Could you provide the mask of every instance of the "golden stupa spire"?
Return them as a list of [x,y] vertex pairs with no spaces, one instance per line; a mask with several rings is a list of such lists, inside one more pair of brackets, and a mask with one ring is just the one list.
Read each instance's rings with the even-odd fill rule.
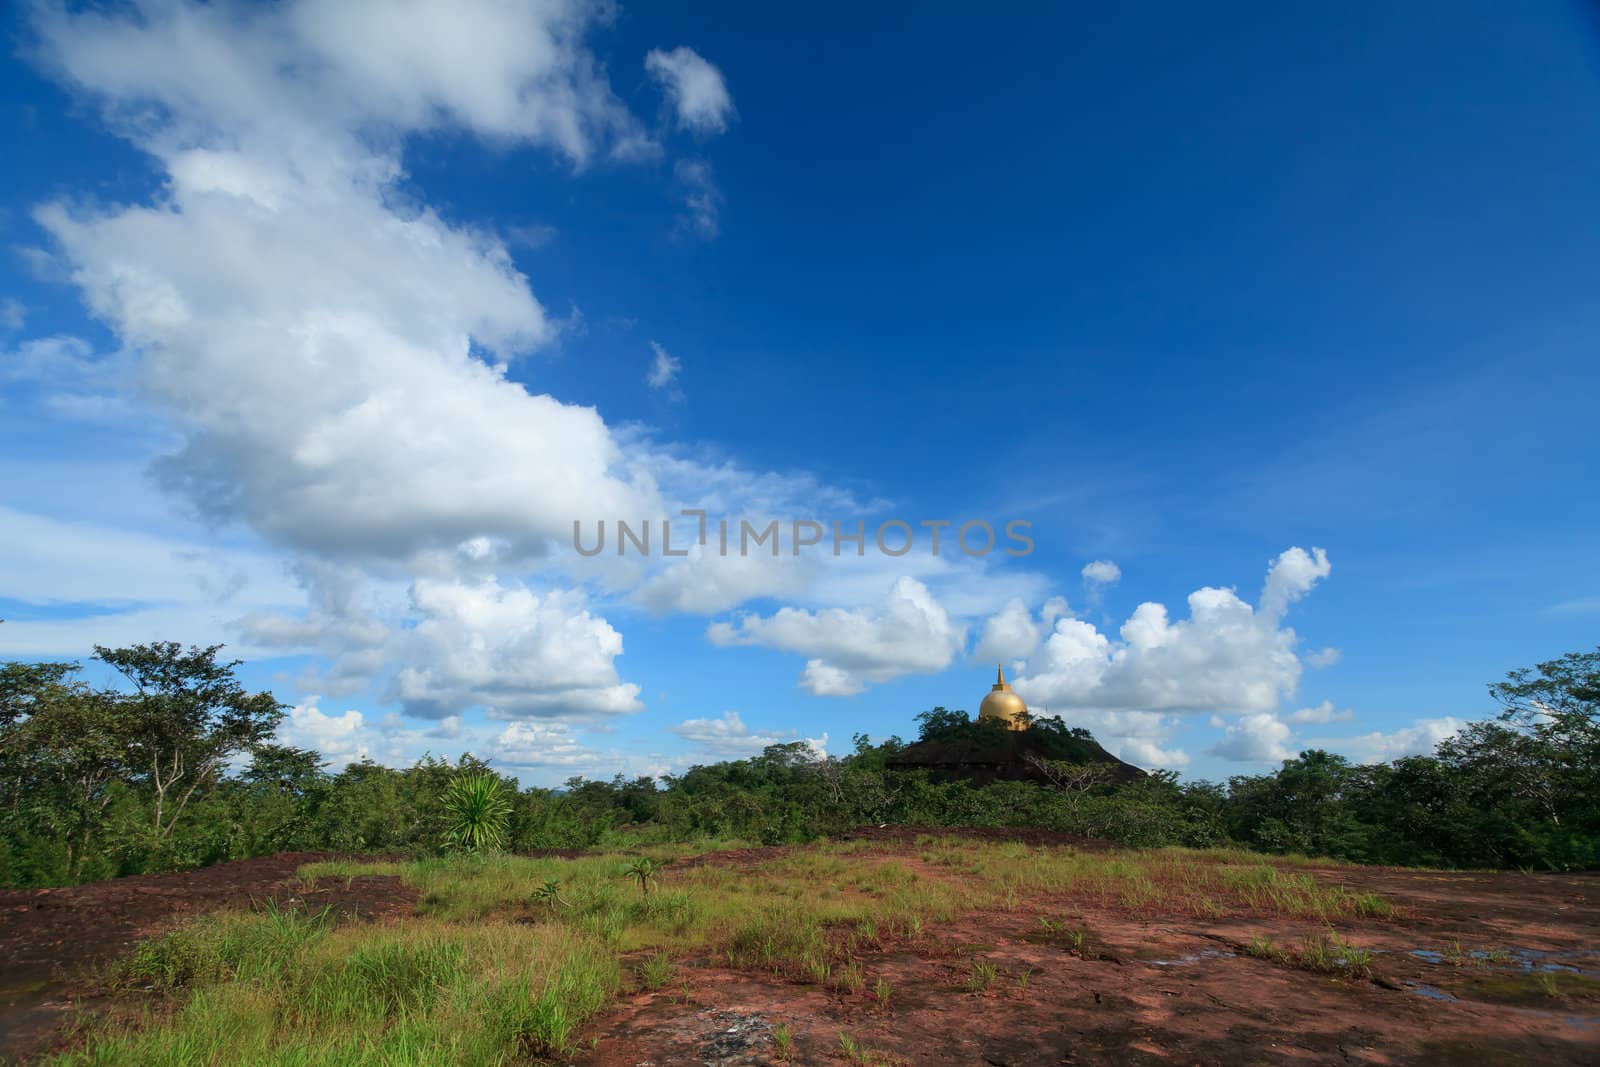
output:
[[1022,729],[1027,721],[1027,708],[1021,698],[1011,690],[1004,677],[1003,664],[997,664],[997,679],[992,688],[991,693],[985,696],[980,706],[979,718],[999,720],[1012,729]]

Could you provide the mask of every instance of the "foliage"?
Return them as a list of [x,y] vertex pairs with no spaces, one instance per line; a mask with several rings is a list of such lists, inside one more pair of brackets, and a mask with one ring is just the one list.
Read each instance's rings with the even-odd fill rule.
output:
[[[41,886],[176,869],[289,850],[431,854],[450,846],[482,852],[626,848],[637,855],[663,843],[737,839],[768,844],[798,843],[868,824],[1038,827],[1138,846],[1240,847],[1280,855],[1315,855],[1361,863],[1563,870],[1600,869],[1600,651],[1572,654],[1512,673],[1489,689],[1500,717],[1471,725],[1427,755],[1362,766],[1325,751],[1305,751],[1270,773],[1236,776],[1225,783],[1183,782],[1163,771],[1123,781],[1093,760],[1073,760],[1071,746],[1097,746],[1086,732],[1043,717],[1028,731],[1044,739],[1031,781],[940,780],[903,762],[914,745],[966,739],[1003,746],[1012,733],[939,707],[921,714],[916,744],[857,736],[848,755],[819,757],[802,743],[772,746],[753,758],[700,766],[663,778],[570,779],[561,789],[525,787],[467,753],[452,761],[430,755],[402,770],[362,760],[331,774],[317,753],[278,744],[271,735],[282,709],[268,693],[248,694],[218,650],[158,643],[98,653],[126,679],[120,688],[92,688],[74,663],[0,664],[0,886]],[[629,869],[643,896],[655,907],[657,877]]]
[[240,661],[218,662],[219,645],[183,650],[177,642],[157,642],[118,649],[95,647],[96,658],[112,666],[130,682],[136,692],[117,701],[129,757],[153,796],[152,814],[154,837],[159,841],[168,838],[196,792],[214,788],[228,759],[265,742],[273,733],[284,711],[270,693],[247,694],[233,673]]
[[501,849],[505,845],[512,806],[505,788],[497,777],[485,772],[461,773],[451,780],[445,791],[443,805],[451,821],[445,837],[448,844],[472,852]]
[[648,896],[650,888],[656,882],[659,869],[657,862],[649,857],[640,857],[632,860],[624,873],[636,882],[644,896]]

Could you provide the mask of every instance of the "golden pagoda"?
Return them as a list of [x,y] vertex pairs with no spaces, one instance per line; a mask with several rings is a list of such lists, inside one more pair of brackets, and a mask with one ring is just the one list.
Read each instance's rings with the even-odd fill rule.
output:
[[1024,702],[1007,684],[1001,666],[997,665],[997,680],[990,693],[983,698],[979,712],[979,721],[990,719],[1002,722],[1010,729],[1019,730],[1027,727],[1028,711]]

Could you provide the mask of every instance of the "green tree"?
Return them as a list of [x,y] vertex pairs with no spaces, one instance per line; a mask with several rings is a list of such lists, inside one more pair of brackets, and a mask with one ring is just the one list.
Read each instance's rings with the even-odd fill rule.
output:
[[66,878],[75,881],[81,873],[93,839],[113,798],[113,784],[128,776],[129,713],[119,693],[93,690],[81,682],[68,680],[76,664],[8,665],[0,669],[0,704],[9,708],[0,728],[0,775],[5,784],[9,808],[34,829],[49,831],[65,846]]
[[283,716],[283,706],[269,693],[248,694],[234,673],[241,661],[218,662],[221,645],[184,649],[176,642],[158,642],[118,649],[95,646],[96,658],[116,668],[136,690],[127,701],[129,753],[152,797],[151,829],[157,843],[168,839],[193,798],[214,787],[232,758],[268,740]]

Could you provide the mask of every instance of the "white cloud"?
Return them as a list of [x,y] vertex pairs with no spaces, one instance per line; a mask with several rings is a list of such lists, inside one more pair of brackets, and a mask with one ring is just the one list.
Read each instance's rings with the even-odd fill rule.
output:
[[280,542],[317,552],[402,558],[486,534],[502,538],[514,553],[536,554],[565,533],[574,513],[637,511],[651,499],[648,484],[623,471],[623,453],[596,411],[533,394],[505,378],[503,363],[554,336],[557,330],[493,236],[450,225],[396,193],[401,170],[395,135],[451,124],[480,134],[552,147],[577,162],[638,139],[637,125],[615,99],[582,39],[600,9],[589,5],[410,4],[401,19],[384,4],[354,3],[241,9],[184,4],[153,5],[134,16],[41,12],[37,21],[45,55],[67,79],[100,96],[121,129],[165,166],[168,187],[155,207],[91,211],[47,204],[37,216],[58,242],[93,309],[143,352],[142,383],[188,433],[189,446],[166,465],[167,479],[216,517],[242,517]]
[[1176,770],[1188,765],[1191,759],[1183,749],[1163,749],[1155,741],[1137,736],[1129,737],[1108,734],[1102,741],[1106,748],[1119,758],[1147,770],[1159,769]]
[[844,697],[860,694],[867,688],[866,683],[845,669],[832,665],[821,659],[809,659],[802,671],[799,682],[801,687],[815,696]]
[[1339,663],[1343,657],[1340,649],[1331,646],[1304,655],[1302,659],[1306,666],[1317,669],[1330,667]]
[[429,751],[452,759],[468,752],[502,770],[524,778],[560,780],[574,773],[598,771],[605,774],[637,762],[616,752],[603,752],[584,745],[567,724],[535,721],[513,722],[497,728],[466,724],[460,717],[450,717],[422,728],[410,726],[402,716],[390,713],[374,724],[360,711],[351,709],[335,715],[321,710],[319,697],[312,696],[288,712],[276,735],[280,743],[319,750],[334,773],[351,763],[367,759],[389,766],[409,766]]
[[720,213],[723,197],[715,182],[711,166],[708,161],[683,159],[674,164],[674,174],[682,190],[685,210],[680,219],[680,228],[706,240],[714,239],[720,231]]
[[[238,522],[288,557],[300,578],[299,611],[278,596],[245,598],[222,614],[187,611],[194,628],[232,625],[258,649],[313,653],[329,663],[314,691],[341,696],[376,681],[416,713],[445,717],[479,704],[511,718],[604,715],[637,709],[638,690],[617,675],[622,638],[587,594],[553,587],[556,576],[664,610],[722,611],[758,596],[806,596],[817,609],[733,627],[730,643],[788,642],[811,661],[808,686],[833,692],[947,664],[963,645],[964,628],[950,620],[992,612],[1005,597],[1038,592],[1038,576],[936,560],[795,562],[578,560],[567,551],[573,517],[673,515],[683,499],[733,515],[805,514],[849,499],[807,478],[764,474],[655,443],[642,431],[608,426],[596,410],[530,391],[509,368],[561,334],[496,234],[452,222],[418,201],[403,168],[407,137],[436,130],[549,149],[579,168],[605,158],[635,158],[659,151],[613,94],[584,36],[603,17],[602,4],[409,3],[403,8],[355,0],[348,4],[243,6],[158,2],[91,11],[33,10],[42,61],[62,80],[102,105],[110,126],[150,156],[161,185],[147,203],[53,202],[37,209],[62,271],[123,344],[112,396],[140,398],[139,422],[179,441],[157,467],[162,481],[231,537]],[[689,229],[714,234],[721,202],[708,162],[684,159],[674,170],[687,199]],[[869,644],[856,650],[828,639],[816,621],[837,603]],[[135,597],[116,625],[163,623],[176,608]],[[68,343],[46,354],[85,373],[104,362]],[[939,600],[920,582],[884,601],[893,574],[937,578]],[[690,92],[686,114],[731,116]],[[85,630],[41,632],[39,642],[78,640]]]
[[[611,91],[583,36],[604,13],[601,4],[412,3],[404,7],[355,1],[247,7],[158,2],[105,12],[34,11],[42,60],[64,80],[98,99],[113,127],[151,155],[165,182],[148,206],[44,205],[35,212],[90,307],[137,354],[136,387],[185,439],[158,467],[163,481],[215,521],[240,520],[295,557],[313,603],[298,617],[279,605],[243,612],[242,631],[271,649],[309,649],[336,661],[326,680],[343,692],[400,661],[391,692],[412,710],[435,717],[480,703],[507,717],[634,711],[638,692],[615,675],[622,637],[574,591],[535,592],[497,570],[538,561],[569,537],[574,515],[662,513],[647,455],[626,450],[595,410],[534,394],[508,377],[508,364],[558,333],[498,237],[444,221],[401,187],[404,137],[447,127],[494,141],[549,147],[580,167],[596,158],[645,156],[654,148]],[[327,601],[329,571],[346,566],[390,584],[413,577],[411,603],[399,609]],[[89,360],[80,342],[34,352],[76,372]]]
[[634,598],[654,613],[681,612],[707,615],[727,610],[756,597],[769,596],[787,599],[805,593],[817,575],[818,565],[811,559],[787,556],[776,559],[762,553],[721,555],[716,549],[715,528],[708,536],[713,539],[708,550],[695,543],[697,527],[692,519],[671,524],[674,551],[687,546],[691,554],[656,572],[638,586]]
[[1108,585],[1117,582],[1121,576],[1121,571],[1117,564],[1108,560],[1098,560],[1085,565],[1080,573],[1086,582],[1098,585]]
[[661,390],[675,387],[678,374],[682,367],[681,360],[671,355],[665,348],[655,341],[651,341],[650,346],[653,353],[653,359],[646,380],[651,389]]
[[525,721],[510,723],[480,752],[474,753],[497,763],[502,763],[521,770],[548,768],[592,768],[602,760],[602,754],[581,744],[566,724],[558,723]]
[[1330,569],[1322,549],[1312,556],[1295,547],[1281,554],[1270,566],[1258,611],[1228,589],[1205,587],[1188,596],[1189,618],[1171,623],[1165,607],[1149,601],[1140,605],[1119,630],[1120,641],[1101,633],[1092,623],[1062,618],[1014,685],[1030,703],[1059,708],[1133,709],[1187,711],[1273,712],[1296,688],[1303,668],[1294,650],[1299,637],[1281,621],[1289,603],[1300,598]]
[[751,614],[743,615],[735,623],[717,622],[708,627],[708,638],[718,646],[758,645],[811,656],[800,684],[817,695],[843,695],[911,673],[936,673],[949,665],[965,644],[965,627],[952,623],[947,613],[921,582],[904,576],[896,581],[884,604],[877,609],[851,611],[835,608],[815,612],[787,607],[766,618]]
[[819,738],[801,738],[792,731],[753,731],[745,724],[737,711],[729,710],[718,718],[698,718],[686,720],[671,728],[674,733],[698,746],[714,756],[725,758],[741,758],[760,754],[767,746],[804,740],[818,758],[826,756],[827,733]]
[[303,1],[267,6],[146,2],[131,13],[40,11],[33,18],[45,59],[71,80],[107,98],[121,118],[149,122],[139,105],[156,102],[171,112],[154,136],[166,144],[236,135],[241,142],[273,137],[298,153],[327,150],[327,132],[424,130],[460,126],[486,138],[551,147],[581,165],[600,152],[628,158],[651,150],[640,125],[615,96],[582,38],[607,13],[604,4],[556,1],[537,4],[498,3],[486,0],[412,0],[400,9],[379,0],[350,0],[334,4]]
[[657,49],[647,53],[645,68],[661,86],[675,110],[679,128],[704,135],[724,132],[733,113],[733,102],[720,71],[691,48],[680,47],[667,51]]
[[394,676],[388,696],[400,702],[409,714],[435,719],[475,706],[485,706],[493,717],[510,718],[605,715],[639,711],[639,686],[619,681],[614,662],[624,649],[621,635],[603,619],[590,613],[581,592],[554,590],[541,595],[521,585],[503,586],[494,578],[475,583],[423,579],[412,586],[412,604],[419,621],[401,635],[392,657],[403,665]]
[[1337,710],[1331,701],[1324,701],[1316,706],[1296,710],[1285,717],[1286,721],[1297,724],[1323,724],[1335,722],[1348,721],[1353,718],[1353,712],[1349,709]]
[[277,732],[277,739],[281,744],[313,749],[321,754],[331,771],[336,772],[351,763],[377,758],[376,753],[383,748],[381,735],[368,726],[362,713],[356,710],[348,710],[338,715],[325,714],[318,706],[318,697],[312,697],[290,709]]
[[1303,598],[1319,580],[1327,577],[1332,569],[1324,550],[1316,547],[1309,554],[1299,547],[1293,547],[1280,554],[1270,567],[1260,601],[1260,609],[1262,616],[1275,622],[1283,617],[1289,605]]
[[1065,598],[1056,597],[1046,601],[1036,619],[1029,611],[1021,597],[1013,597],[999,613],[988,619],[972,655],[974,659],[984,662],[1012,662],[1026,659],[1034,654],[1043,635],[1051,630],[1056,620],[1069,614],[1069,609]]
[[[1179,769],[1189,764],[1191,758],[1184,749],[1171,745],[1172,735],[1180,721],[1177,717],[1152,711],[1076,710],[1065,716],[1070,726],[1088,728],[1100,744],[1117,757],[1146,769]],[[1037,713],[1054,714],[1055,709],[1031,707]]]
[[1262,712],[1243,716],[1226,727],[1223,737],[1209,751],[1213,754],[1227,760],[1243,762],[1277,762],[1292,758],[1294,753],[1287,745],[1291,735],[1289,726],[1270,713]]
[[1431,754],[1438,743],[1457,733],[1467,725],[1466,721],[1448,717],[1415,720],[1412,726],[1387,733],[1378,731],[1355,737],[1319,740],[1307,746],[1329,749],[1344,753],[1359,763],[1376,763],[1397,759],[1404,756]]
[[9,331],[18,331],[22,329],[27,317],[25,305],[13,298],[0,299],[0,328]]

